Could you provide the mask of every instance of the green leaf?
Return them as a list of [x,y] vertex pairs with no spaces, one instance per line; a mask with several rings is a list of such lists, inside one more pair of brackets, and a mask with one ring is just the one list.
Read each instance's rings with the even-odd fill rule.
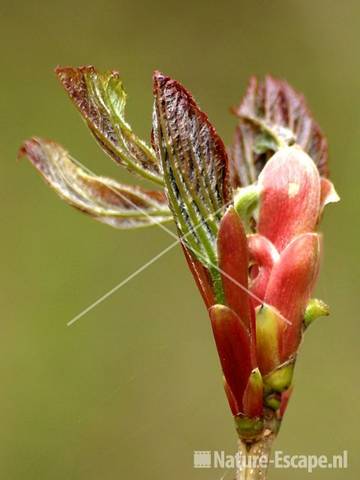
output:
[[53,142],[37,138],[25,141],[19,152],[19,156],[26,156],[60,197],[69,204],[99,221],[120,229],[127,229],[148,226],[172,220],[171,213],[167,206],[167,201],[163,192],[146,190],[139,187],[121,184],[111,179],[96,176],[88,172],[73,159],[64,148]]
[[125,117],[126,94],[118,72],[110,71],[100,73],[91,65],[77,68],[67,67],[57,67],[56,71],[58,78],[83,117],[100,145],[106,153],[118,163],[130,171],[156,183],[162,185],[163,181],[159,163],[152,148],[134,134],[130,125],[126,122]]
[[252,77],[245,95],[239,106],[232,109],[239,119],[231,152],[231,168],[233,187],[245,186],[254,182],[267,161],[278,148],[296,143],[311,157],[317,166],[322,176],[328,176],[328,149],[327,140],[309,110],[303,95],[294,90],[288,83],[267,75],[263,81]]
[[203,264],[211,270],[216,261],[216,239],[220,220],[231,198],[227,166],[227,155],[223,143],[205,114],[201,111],[188,91],[176,81],[155,71],[154,80],[154,95],[155,99],[153,123],[153,144],[162,163],[168,200],[180,234],[184,237],[184,242]]

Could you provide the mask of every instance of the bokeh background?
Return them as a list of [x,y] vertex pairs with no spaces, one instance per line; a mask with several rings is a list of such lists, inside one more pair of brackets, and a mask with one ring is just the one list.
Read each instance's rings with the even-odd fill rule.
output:
[[[325,258],[317,294],[331,305],[332,316],[313,325],[306,338],[296,372],[296,389],[276,447],[292,454],[334,454],[349,450],[349,467],[346,471],[316,470],[312,479],[358,479],[360,474],[359,447],[359,259],[360,79],[359,30],[360,5],[358,1],[292,0],[137,2],[133,0],[75,1],[26,1],[10,2],[0,1],[1,112],[0,116],[1,202],[0,298],[1,304],[0,367],[0,478],[11,480],[74,480],[157,479],[218,480],[225,472],[218,470],[195,470],[192,466],[193,450],[216,449],[235,452],[233,425],[222,389],[218,362],[205,310],[179,249],[174,249],[71,327],[65,325],[70,319],[173,241],[158,228],[124,233],[99,224],[64,205],[44,184],[27,161],[15,162],[20,141],[35,134],[58,140],[93,171],[128,181],[130,177],[102,154],[54,77],[53,68],[56,64],[94,64],[101,69],[114,68],[121,72],[129,95],[128,117],[135,130],[148,140],[152,110],[151,73],[156,67],[180,80],[191,90],[226,142],[230,141],[235,123],[228,109],[241,98],[249,75],[270,73],[284,77],[304,93],[330,141],[331,172],[343,202],[328,208],[322,227],[325,234]],[[271,479],[305,479],[305,471],[271,471]]]

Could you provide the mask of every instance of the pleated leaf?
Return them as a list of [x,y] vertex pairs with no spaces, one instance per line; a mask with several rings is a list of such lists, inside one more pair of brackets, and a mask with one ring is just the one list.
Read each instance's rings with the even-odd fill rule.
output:
[[83,117],[100,145],[107,154],[118,163],[130,171],[161,185],[163,182],[159,164],[152,148],[136,136],[131,127],[125,120],[126,95],[118,72],[112,70],[102,73],[98,72],[92,65],[77,68],[67,67],[58,67],[56,71],[58,78]]
[[127,229],[148,226],[171,220],[172,216],[167,204],[166,198],[163,192],[146,190],[139,187],[121,184],[111,179],[96,176],[88,172],[75,161],[64,148],[53,142],[38,138],[34,138],[24,142],[18,155],[27,157],[47,182],[64,201],[99,221],[120,229]]
[[266,162],[280,145],[296,143],[311,157],[317,166],[322,176],[328,176],[328,146],[327,141],[319,126],[314,120],[303,95],[296,91],[286,82],[267,75],[262,82],[254,77],[250,79],[247,91],[239,106],[233,109],[235,113],[239,118],[239,124],[236,130],[231,159],[231,164],[232,177],[234,186],[246,185],[255,181]]
[[175,80],[156,72],[154,76],[154,94],[155,100],[153,124],[153,143],[156,151],[162,163],[167,195],[180,235],[184,236],[183,241],[202,263],[208,266],[216,263],[216,240],[219,222],[230,199],[230,192],[227,168],[227,155],[222,141],[204,113],[199,108],[188,91]]

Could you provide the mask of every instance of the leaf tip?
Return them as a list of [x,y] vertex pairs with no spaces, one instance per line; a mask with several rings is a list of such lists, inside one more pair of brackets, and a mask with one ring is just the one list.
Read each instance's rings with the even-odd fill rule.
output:
[[37,152],[41,147],[40,143],[40,139],[36,137],[31,137],[31,138],[24,140],[20,146],[18,150],[16,160],[20,160],[25,157],[27,157],[35,166],[37,162],[38,161],[36,161],[38,157]]
[[166,85],[166,84],[170,82],[177,83],[176,81],[171,79],[171,78],[160,71],[159,70],[155,70],[153,74],[153,93],[155,96],[162,92]]

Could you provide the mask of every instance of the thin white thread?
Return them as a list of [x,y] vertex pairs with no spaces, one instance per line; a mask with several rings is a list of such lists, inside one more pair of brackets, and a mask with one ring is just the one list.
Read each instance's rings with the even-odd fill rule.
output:
[[[179,237],[166,227],[159,221],[154,220],[148,213],[125,196],[120,192],[109,185],[108,188],[118,195],[126,202],[132,206],[147,218],[151,220],[152,223],[157,225],[171,236],[177,240],[132,273],[126,278],[70,320],[66,326],[70,326],[118,290],[125,285],[166,253],[172,249],[205,223],[209,217],[215,215],[232,203],[231,201],[221,207],[216,211],[211,213],[207,218],[203,220],[189,232]],[[191,246],[187,244],[187,248],[193,252],[197,256],[206,261],[208,265],[215,269],[254,299],[261,304],[265,302],[247,288],[217,266],[207,259],[199,252],[195,251]],[[70,159],[90,175],[96,177],[97,175],[79,161],[73,157],[69,156]],[[291,325],[291,322],[279,312],[279,315],[284,322]]]

